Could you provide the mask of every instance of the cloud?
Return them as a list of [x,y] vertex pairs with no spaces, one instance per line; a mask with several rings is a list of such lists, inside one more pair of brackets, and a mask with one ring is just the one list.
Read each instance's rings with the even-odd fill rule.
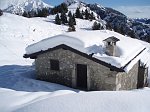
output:
[[131,18],[150,18],[150,6],[121,6],[113,8],[121,12]]

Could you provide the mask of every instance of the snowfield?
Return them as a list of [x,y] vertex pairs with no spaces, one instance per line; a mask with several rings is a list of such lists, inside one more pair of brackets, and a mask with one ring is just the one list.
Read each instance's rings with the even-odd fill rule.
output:
[[[3,57],[1,58],[0,59],[0,65],[20,64],[22,65],[27,64],[25,65],[30,65],[33,60],[24,59],[23,56],[24,53],[25,55],[25,48],[29,45],[37,42],[43,39],[60,34],[66,33],[68,29],[68,26],[62,25],[58,25],[54,24],[54,20],[55,16],[50,16],[46,18],[27,18],[11,14],[7,13],[4,13],[4,15],[0,17],[0,52],[1,50],[0,55]],[[79,30],[91,29],[92,25],[93,25],[94,21],[92,21],[77,19],[77,24],[76,28],[77,32]]]
[[[46,18],[26,18],[12,14],[4,13],[4,15],[0,17],[0,70],[0,112],[150,112],[150,88],[146,88],[137,90],[125,91],[104,91],[86,92],[74,89],[57,84],[41,81],[35,79],[35,70],[34,66],[31,66],[33,60],[23,58],[23,54],[25,54],[25,48],[29,45],[50,37],[58,35],[64,35],[67,31],[68,27],[63,25],[58,25],[54,24],[54,16],[50,16]],[[94,21],[90,21],[77,19],[77,24],[76,28],[77,32],[85,30],[90,32],[91,27]],[[138,40],[134,40],[141,43],[136,46],[140,48],[146,46],[148,52],[150,52],[150,45],[147,43]],[[78,46],[83,48],[83,41],[79,40],[75,43],[80,45]],[[86,45],[90,46],[94,39],[92,38],[88,40]],[[113,32],[114,34],[119,36],[121,40],[120,34]],[[147,59],[141,58],[144,60],[148,59],[150,56],[144,57]],[[96,46],[102,45],[102,43],[97,43]],[[139,48],[135,48],[131,50],[136,50]],[[101,32],[105,32],[104,35],[108,33],[104,31]],[[89,32],[89,37],[91,36]],[[82,37],[85,36],[81,34]],[[131,41],[129,43],[133,44]],[[128,41],[125,42],[128,43]]]
[[[23,55],[25,52],[25,47],[31,44],[39,41],[50,36],[53,36],[57,34],[60,34],[66,31],[67,29],[67,27],[65,26],[61,26],[55,25],[53,22],[53,18],[55,17],[51,17],[52,19],[46,18],[30,18],[30,19],[15,15],[6,13],[3,13],[5,14],[1,17],[0,18],[0,52],[1,50],[0,55],[3,57],[1,58],[0,59],[0,65],[21,64],[31,64],[31,60],[29,60],[23,59]],[[18,61],[19,60],[21,61]]]
[[35,74],[34,67],[28,66],[20,66],[11,65],[7,66],[4,66],[0,67],[0,102],[1,100],[0,107],[0,111],[3,112],[58,112],[111,112],[149,112],[150,102],[150,88],[145,88],[140,90],[124,91],[104,91],[86,92],[80,91],[56,84],[42,81],[35,80]]

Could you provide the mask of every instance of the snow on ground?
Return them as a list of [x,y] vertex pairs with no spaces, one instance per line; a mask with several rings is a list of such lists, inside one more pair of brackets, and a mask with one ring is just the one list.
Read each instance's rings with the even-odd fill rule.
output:
[[[136,92],[138,91],[130,92],[98,92],[80,93],[79,94],[75,93],[69,94],[64,96],[60,96],[53,98],[47,98],[28,105],[18,109],[14,112],[31,112],[29,111],[36,112],[42,112],[40,111],[49,112],[49,111],[56,112],[99,112],[149,112],[150,100],[146,97],[150,97],[150,93],[149,95],[150,90],[148,88],[148,91],[144,91]],[[43,107],[41,108],[36,108],[38,107]]]
[[[50,16],[46,18],[26,18],[19,16],[7,13],[4,13],[4,15],[0,17],[0,52],[1,50],[0,54],[2,58],[0,58],[0,65],[8,65],[15,64],[22,65],[27,64],[25,65],[31,64],[32,60],[25,59],[24,60],[23,55],[25,52],[25,48],[29,45],[37,42],[48,37],[54,36],[60,34],[67,32],[68,28],[68,26],[62,25],[58,25],[54,24],[54,20],[55,16]],[[77,19],[77,23],[76,28],[77,31],[80,30],[90,29],[92,26],[94,21],[90,22],[91,21],[85,20]]]
[[[5,66],[1,66],[0,69],[0,101],[4,101],[0,103],[0,111],[3,112],[11,112],[14,110],[29,104],[32,102],[36,102],[36,100],[40,101],[38,100],[44,99],[48,97],[53,97],[61,95],[69,94],[71,93],[78,92],[78,90],[74,90],[67,87],[52,83],[35,80],[35,74],[34,67],[28,66],[9,65]],[[30,112],[32,111],[27,111]]]
[[[59,26],[54,24],[53,16],[46,18],[26,18],[15,15],[4,13],[4,15],[0,17],[0,57],[1,55],[0,62],[0,112],[52,112],[113,112],[149,112],[150,102],[150,88],[145,88],[140,90],[124,91],[117,91],[119,92],[113,91],[85,92],[73,89],[60,85],[52,83],[41,81],[35,79],[35,71],[34,66],[29,66],[34,61],[28,60],[23,58],[23,54],[25,53],[25,47],[33,43],[35,43],[43,39],[60,34],[65,33],[69,27],[63,25]],[[77,19],[78,24],[77,26],[77,31],[84,30],[90,30],[92,23],[83,20]],[[142,41],[142,44],[146,46],[150,49],[150,45]],[[100,42],[95,45],[91,47],[96,48],[100,46]],[[88,45],[90,45],[90,42],[95,40],[91,37]]]
[[124,91],[105,91],[85,92],[73,89],[57,84],[41,81],[35,80],[35,74],[34,67],[29,66],[7,65],[8,66],[4,66],[0,67],[0,102],[1,100],[0,107],[0,111],[3,112],[58,112],[111,112],[149,112],[150,102],[150,88],[145,88],[140,90]]
[[50,36],[53,36],[57,34],[60,34],[66,31],[68,27],[64,26],[55,25],[53,19],[45,18],[26,18],[12,14],[4,13],[4,15],[0,17],[0,52],[1,57],[0,60],[0,65],[20,64],[24,65],[25,64],[31,64],[32,61],[30,60],[23,59],[23,55],[25,52],[25,50],[26,46],[39,41]]

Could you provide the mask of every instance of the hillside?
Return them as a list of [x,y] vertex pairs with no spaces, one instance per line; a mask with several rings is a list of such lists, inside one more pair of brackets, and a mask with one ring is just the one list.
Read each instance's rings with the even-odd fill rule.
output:
[[[47,17],[38,17],[28,18],[4,12],[4,13],[0,18],[0,86],[0,112],[150,112],[150,88],[146,87],[142,89],[138,89],[125,91],[94,91],[88,92],[70,88],[68,87],[53,83],[42,81],[36,79],[36,73],[35,69],[34,60],[22,58],[25,53],[31,53],[32,51],[25,48],[28,46],[39,51],[43,49],[47,49],[47,47],[59,44],[62,39],[65,44],[65,38],[58,36],[63,35],[78,37],[78,41],[72,43],[74,39],[67,40],[70,45],[82,51],[81,46],[85,48],[88,53],[95,53],[95,58],[102,58],[100,59],[109,62],[111,57],[106,56],[101,48],[103,45],[102,40],[109,36],[114,36],[118,37],[122,41],[118,42],[121,49],[121,55],[120,59],[115,58],[118,62],[120,61],[122,63],[114,63],[114,65],[120,67],[125,64],[125,62],[132,58],[133,52],[138,52],[144,48],[146,49],[144,55],[140,56],[136,59],[141,59],[149,68],[149,83],[150,81],[150,44],[146,42],[139,40],[131,38],[128,36],[122,35],[116,32],[108,30],[101,30],[93,31],[92,26],[95,20],[88,20],[76,18],[76,32],[68,33],[68,25],[56,25],[54,20],[56,15],[51,15]],[[132,24],[128,27],[133,30],[131,26],[133,25],[136,31],[139,31],[142,35],[146,30],[149,31],[149,24],[145,24],[145,20],[134,20],[129,19],[123,14],[109,8],[106,8],[98,4],[91,5],[81,2],[81,10],[85,10],[87,8],[96,15],[100,15],[101,19],[99,21],[101,25],[105,26],[105,21],[112,23],[112,25],[121,26],[115,22],[119,20],[121,24],[123,20],[127,20],[121,25],[125,25]],[[0,7],[7,8],[11,3],[14,8],[18,4],[19,8],[24,9],[24,5],[20,5],[25,0],[0,0]],[[80,4],[79,0],[66,0],[70,11],[74,12],[79,5]],[[49,43],[42,44],[43,48],[39,48],[42,46],[36,46],[40,40],[49,40]],[[39,6],[35,3],[31,4],[31,9]],[[58,37],[55,42],[51,38],[52,36]],[[35,0],[38,3],[42,4],[41,0]],[[134,21],[138,21],[140,25],[135,23]],[[147,27],[140,32],[143,27]],[[84,41],[85,43],[84,45],[80,44]],[[134,62],[129,67],[133,66]],[[81,32],[86,32],[86,36],[84,33]],[[27,0],[32,2],[33,0]],[[128,68],[125,69],[128,71]]]
[[[68,6],[69,10],[73,11],[74,13],[78,6],[80,9],[80,11],[87,9],[88,9],[89,12],[93,12],[96,18],[99,20],[100,17],[101,19],[106,25],[106,28],[110,30],[113,30],[124,35],[127,35],[133,38],[136,38],[145,41],[150,42],[150,28],[149,21],[147,18],[144,23],[144,20],[133,19],[129,18],[125,15],[118,11],[111,8],[105,7],[104,7],[101,5],[96,3],[90,4],[83,2],[79,0],[65,0],[65,2]],[[1,4],[5,4],[2,6],[0,6],[3,10],[3,11],[15,14],[20,15],[24,14],[24,12],[31,12],[28,14],[32,17],[36,16],[38,11],[44,9],[42,8],[47,8],[48,11],[51,16],[50,10],[54,8],[52,6],[45,3],[41,0],[30,0],[26,1],[20,0],[11,1],[13,0],[6,1],[2,0],[1,3]],[[5,5],[5,10],[4,8]],[[142,20],[143,22],[141,22]]]
[[[23,55],[25,52],[25,47],[26,47],[31,44],[39,41],[45,38],[53,36],[59,34],[67,32],[68,28],[68,26],[64,25],[56,25],[54,22],[54,16],[50,16],[46,18],[27,18],[20,16],[15,15],[7,13],[4,13],[4,15],[0,17],[0,23],[1,21],[0,28],[0,50],[3,52],[0,52],[0,54],[2,57],[0,60],[0,65],[21,64],[30,64],[30,61],[23,59]],[[85,20],[77,19],[77,23],[76,28],[78,30],[90,29],[92,26],[94,21]]]
[[107,29],[112,29],[117,32],[122,33],[120,34],[131,36],[129,37],[135,38],[149,42],[150,42],[150,27],[149,23],[145,24],[144,22],[140,22],[135,19],[128,18],[127,16],[118,11],[111,8],[105,7],[100,6],[102,5],[96,4],[87,4],[87,5],[91,10],[95,12],[100,16],[102,20],[106,21],[107,25],[106,23]]

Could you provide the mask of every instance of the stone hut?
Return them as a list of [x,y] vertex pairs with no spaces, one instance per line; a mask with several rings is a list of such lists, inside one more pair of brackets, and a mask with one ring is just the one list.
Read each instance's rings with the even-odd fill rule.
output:
[[[124,69],[124,68],[129,65],[132,61],[134,59],[140,54],[144,51],[144,49],[140,50],[142,51],[134,57],[130,60],[129,60],[127,64],[121,67],[117,67],[109,63],[99,59],[86,53],[74,48],[70,46],[69,47],[67,43],[65,44],[60,44],[49,48],[45,50],[42,50],[31,53],[24,54],[24,58],[28,58],[35,59],[35,64],[37,76],[37,79],[60,84],[65,85],[69,87],[81,89],[90,91],[91,90],[114,90],[112,91],[121,90],[127,90],[139,88],[144,87],[147,81],[147,69],[143,67],[141,70],[140,61],[137,61],[127,73]],[[120,39],[116,39],[112,37],[107,39],[106,38],[105,42],[110,42],[110,45],[114,46],[116,45],[115,43]],[[65,37],[65,35],[60,35],[60,37]],[[114,55],[114,53],[109,53]],[[30,49],[32,46],[29,46]],[[35,47],[35,43],[33,46]]]

